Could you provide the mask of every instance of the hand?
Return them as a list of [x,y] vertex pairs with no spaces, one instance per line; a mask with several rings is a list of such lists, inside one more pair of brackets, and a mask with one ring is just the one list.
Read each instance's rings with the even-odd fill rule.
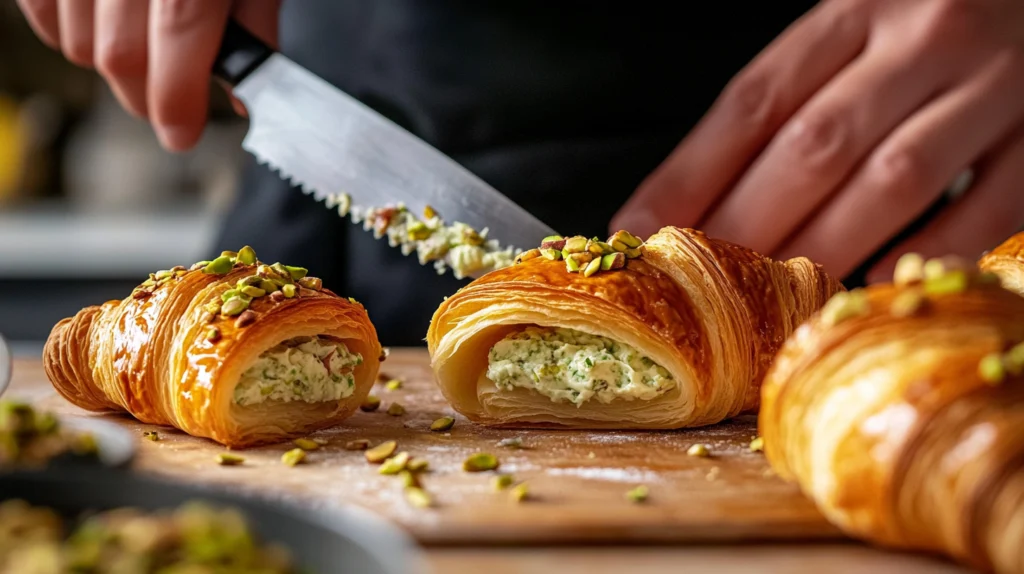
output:
[[36,34],[51,47],[61,50],[70,61],[85,67],[95,67],[106,80],[123,107],[134,115],[151,120],[162,145],[169,150],[182,151],[193,147],[199,139],[207,118],[209,89],[212,65],[229,15],[268,43],[276,46],[279,0],[75,0],[16,0]]
[[1019,0],[826,0],[789,28],[730,83],[708,114],[662,165],[646,179],[614,219],[612,228],[647,234],[666,224],[700,227],[711,236],[729,240],[780,258],[806,255],[839,277],[847,275],[935,202],[965,168],[974,168],[974,183],[966,193],[920,231],[884,257],[868,274],[872,282],[888,277],[899,254],[913,250],[929,256],[952,254],[975,258],[1024,225],[1024,3]]

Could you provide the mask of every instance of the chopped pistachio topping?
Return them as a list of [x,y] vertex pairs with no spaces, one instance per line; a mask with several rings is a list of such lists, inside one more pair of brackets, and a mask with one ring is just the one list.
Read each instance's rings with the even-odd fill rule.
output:
[[587,264],[583,271],[583,275],[586,277],[590,277],[599,271],[601,266],[601,259],[594,259]]
[[360,410],[367,412],[372,412],[378,410],[381,404],[380,398],[374,395],[368,395],[363,401],[360,406]]
[[217,456],[217,461],[219,465],[226,466],[235,466],[243,464],[245,460],[244,457],[228,453],[222,453]]
[[381,463],[388,458],[390,458],[397,448],[397,441],[387,441],[365,451],[365,457],[368,462],[373,463]]
[[222,255],[212,261],[202,269],[204,274],[222,275],[230,272],[234,264],[234,259],[229,256]]
[[855,289],[851,291],[841,291],[835,294],[824,306],[821,311],[822,322],[830,326],[838,324],[851,318],[867,315],[870,311],[870,304],[866,292],[861,289]]
[[924,280],[924,270],[925,260],[920,254],[914,253],[908,253],[901,256],[897,262],[894,271],[893,282],[897,285],[910,285]]
[[523,252],[518,255],[515,259],[516,264],[533,259],[540,257],[542,254],[540,249],[536,248]]
[[293,441],[296,446],[301,449],[307,451],[317,450],[321,445],[315,441],[310,439],[300,438]]
[[365,439],[355,439],[357,440],[348,441],[344,446],[345,450],[356,451],[361,451],[369,449],[369,441]]
[[301,448],[295,448],[284,453],[281,458],[282,463],[287,466],[293,467],[305,461],[306,457],[306,451]]
[[998,384],[1002,382],[1006,375],[1006,370],[1003,361],[1003,357],[997,353],[993,353],[983,357],[978,366],[978,373],[981,379],[990,384]]
[[641,239],[624,230],[621,230],[614,233],[609,239],[608,244],[612,243],[614,241],[622,243],[628,248],[638,248],[644,243]]
[[708,446],[704,444],[699,443],[691,445],[687,451],[687,455],[696,457],[700,457],[705,458],[710,456],[710,450]]
[[387,409],[387,414],[395,417],[404,415],[406,411],[403,405],[397,402],[393,402]]
[[407,468],[407,465],[410,459],[410,453],[403,451],[385,460],[378,469],[378,473],[384,475],[395,475]]
[[506,489],[514,483],[514,477],[509,474],[500,474],[493,477],[492,480],[492,485],[495,491],[500,491]]
[[597,237],[588,239],[582,236],[574,236],[566,238],[559,236],[548,237],[543,240],[539,249],[526,252],[515,259],[517,264],[541,257],[550,260],[565,260],[567,273],[581,273],[588,278],[601,271],[611,271],[624,268],[628,259],[641,257],[643,241],[635,236],[625,231],[618,231],[609,238],[607,242],[602,242]]
[[432,502],[430,495],[426,491],[421,488],[413,486],[414,487],[406,487],[404,491],[406,499],[410,505],[419,508],[426,508],[431,506]]
[[426,459],[418,458],[411,458],[406,466],[407,470],[414,473],[425,472],[429,467],[429,463]]
[[923,293],[917,289],[908,289],[901,292],[894,297],[890,307],[890,313],[895,317],[899,318],[912,316],[916,314],[926,305],[927,301]]
[[551,248],[545,248],[540,250],[542,256],[546,259],[555,261],[560,260],[562,256],[562,251]]
[[647,486],[643,485],[640,485],[628,491],[625,495],[626,499],[634,503],[645,503],[649,496],[649,490]]
[[941,275],[926,278],[924,282],[924,289],[927,294],[932,295],[944,295],[960,293],[965,291],[969,286],[969,278],[966,272],[958,269],[947,272]]
[[1014,376],[1024,374],[1024,343],[1021,343],[1014,346],[1005,353],[1003,357],[1004,364],[1008,373]]
[[386,390],[391,391],[395,391],[402,388],[403,382],[399,379],[390,379],[385,385]]
[[566,240],[563,249],[566,252],[571,254],[585,252],[587,247],[588,242],[587,238],[580,236],[574,236]]
[[143,437],[148,440],[155,442],[159,441],[160,437],[157,431],[143,431]]
[[509,438],[501,439],[497,444],[497,445],[505,448],[518,449],[524,448],[523,443],[522,437],[511,437]]
[[494,470],[498,468],[500,464],[498,460],[494,455],[487,453],[475,453],[466,458],[463,463],[463,470],[467,472],[478,472]]
[[207,328],[205,335],[206,340],[213,342],[217,342],[221,337],[221,333],[219,329],[211,326]]
[[285,298],[294,298],[297,294],[297,287],[293,284],[286,284],[281,287],[281,292],[284,294]]
[[236,258],[238,262],[247,265],[251,265],[255,264],[257,260],[255,250],[250,246],[244,246],[237,254]]
[[436,432],[441,432],[446,431],[452,428],[455,421],[453,417],[443,417],[434,421],[430,426],[430,430]]
[[750,451],[755,452],[759,452],[763,451],[764,445],[764,441],[763,437],[755,437],[750,443],[749,447]]
[[316,291],[320,291],[322,288],[322,279],[315,277],[303,277],[297,280],[297,282],[301,287],[312,290]]
[[419,478],[418,473],[412,471],[408,469],[399,472],[398,475],[402,483],[403,487],[422,487]]
[[521,502],[525,500],[529,497],[529,493],[528,484],[524,482],[518,485],[511,489],[510,494],[510,498],[515,502]]

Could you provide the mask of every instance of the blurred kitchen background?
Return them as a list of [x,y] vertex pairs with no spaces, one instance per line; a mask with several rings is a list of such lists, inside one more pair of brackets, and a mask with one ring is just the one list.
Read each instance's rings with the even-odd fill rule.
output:
[[199,146],[188,154],[170,154],[161,149],[149,125],[125,113],[95,72],[79,69],[40,42],[32,33],[13,0],[0,0],[0,332],[14,344],[16,352],[37,353],[54,323],[88,305],[121,297],[154,270],[206,258],[214,241],[219,219],[231,202],[244,153],[240,147],[247,123],[232,112],[222,89],[211,89],[213,104],[210,123]]

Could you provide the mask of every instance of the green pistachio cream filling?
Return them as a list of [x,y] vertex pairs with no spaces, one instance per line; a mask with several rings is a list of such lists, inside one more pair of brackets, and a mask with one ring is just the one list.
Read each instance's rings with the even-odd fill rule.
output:
[[510,334],[495,344],[489,352],[487,376],[500,390],[511,391],[517,388],[531,389],[557,403],[567,401],[579,406],[592,399],[606,405],[614,400],[651,400],[675,388],[675,381],[667,370],[632,347],[608,338],[564,328],[528,327],[521,331]]
[[249,406],[271,401],[285,402],[300,401],[311,403],[337,401],[351,396],[355,388],[353,369],[364,361],[360,354],[352,352],[340,341],[319,337],[304,337],[289,340],[266,351],[244,372],[234,391],[234,403],[240,406]]
[[415,252],[421,265],[432,262],[439,275],[450,268],[457,279],[510,266],[519,252],[511,247],[502,248],[497,240],[487,238],[488,230],[478,231],[466,224],[459,222],[448,224],[429,206],[424,210],[423,218],[418,217],[403,204],[359,210],[351,206],[351,198],[346,194],[339,194],[328,199],[327,206],[333,209],[336,205],[340,217],[350,216],[354,223],[361,223],[366,231],[372,230],[376,238],[386,237],[390,246],[400,248],[404,256]]

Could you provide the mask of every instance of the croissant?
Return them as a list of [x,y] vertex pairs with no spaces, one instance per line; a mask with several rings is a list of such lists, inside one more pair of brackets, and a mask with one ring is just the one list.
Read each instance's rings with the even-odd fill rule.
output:
[[306,276],[306,269],[259,263],[250,247],[237,252],[226,252],[213,261],[157,272],[124,299],[86,308],[55,325],[44,347],[44,370],[57,391],[70,402],[89,411],[125,411],[144,423],[169,425],[195,436],[206,437],[232,447],[244,447],[288,439],[339,423],[356,409],[375,382],[383,352],[374,329],[363,306],[323,288],[319,279]]
[[580,237],[548,237],[540,248],[521,253],[515,265],[486,274],[447,299],[434,313],[427,338],[433,371],[444,396],[456,410],[475,422],[499,426],[538,427],[668,429],[711,424],[758,407],[760,382],[774,354],[790,332],[843,286],[805,258],[777,262],[739,246],[705,237],[700,231],[666,227],[645,242],[621,230],[606,242]]
[[1015,235],[996,248],[982,257],[979,262],[979,268],[997,274],[1000,278],[1004,287],[1024,296],[1024,232]]
[[979,568],[1004,573],[1024,573],[1024,364],[1024,299],[1000,287],[996,277],[966,264],[907,255],[897,264],[895,282],[838,294],[784,344],[764,382],[759,424],[767,458],[781,477],[796,481],[829,520],[851,535],[891,547],[944,553]]

